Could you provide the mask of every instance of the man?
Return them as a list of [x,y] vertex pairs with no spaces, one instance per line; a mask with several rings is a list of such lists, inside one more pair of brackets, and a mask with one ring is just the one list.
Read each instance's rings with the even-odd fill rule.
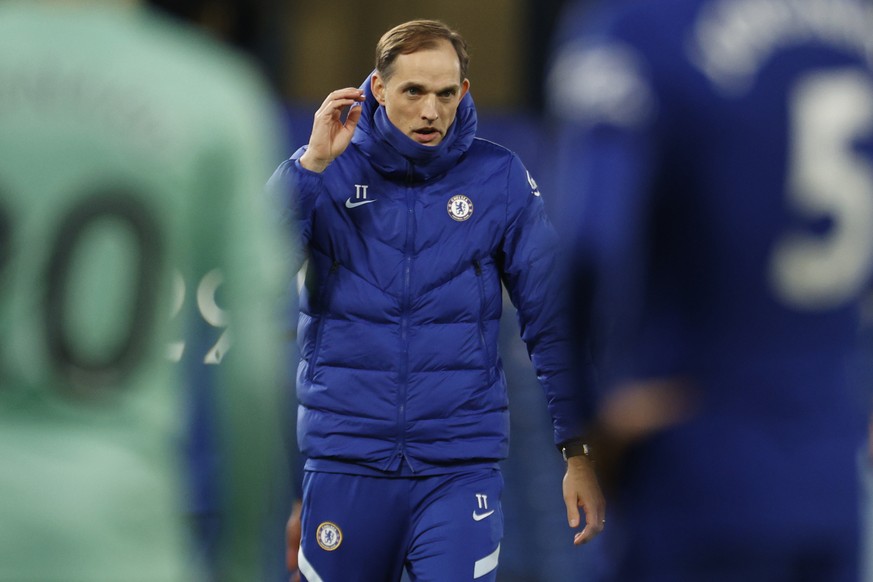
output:
[[[299,442],[306,457],[299,566],[305,580],[399,580],[405,565],[414,580],[495,580],[503,522],[500,501],[502,482],[497,463],[508,454],[506,384],[496,347],[503,284],[518,309],[522,332],[548,399],[557,442],[569,458],[563,487],[570,527],[579,525],[579,505],[586,511],[586,527],[573,538],[576,544],[587,542],[603,528],[604,502],[581,440],[585,398],[581,387],[569,383],[567,348],[558,308],[556,241],[535,182],[515,155],[495,144],[476,138],[476,114],[466,76],[468,59],[464,39],[440,22],[421,20],[403,23],[384,34],[377,46],[376,69],[360,89],[346,88],[332,92],[316,113],[309,142],[276,170],[274,184],[292,176],[300,193],[292,201],[308,256],[306,283],[300,301]],[[296,515],[289,524],[289,566],[296,565]]]
[[619,539],[615,580],[656,581],[856,580],[858,575],[858,453],[863,437],[864,403],[849,379],[847,366],[858,346],[858,302],[870,287],[873,264],[873,76],[870,69],[872,8],[855,0],[634,0],[604,4],[588,13],[580,3],[568,12],[550,75],[551,102],[561,130],[561,187],[576,266],[579,327],[586,343],[597,347],[601,459],[617,485],[611,531]]
[[0,580],[187,581],[203,579],[192,555],[186,519],[186,473],[181,453],[188,379],[168,355],[217,356],[205,330],[216,314],[194,291],[206,274],[218,286],[233,348],[220,367],[211,366],[221,472],[217,488],[224,522],[218,552],[220,580],[264,580],[262,564],[264,504],[277,463],[282,462],[277,406],[280,389],[280,336],[274,323],[282,291],[284,239],[261,191],[278,143],[271,127],[271,99],[249,65],[205,37],[125,3],[7,2],[0,4],[0,281],[0,474]]

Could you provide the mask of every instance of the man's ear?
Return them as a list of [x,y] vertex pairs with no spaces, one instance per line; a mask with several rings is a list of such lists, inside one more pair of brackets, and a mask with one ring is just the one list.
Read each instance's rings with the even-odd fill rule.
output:
[[378,103],[384,106],[384,100],[385,86],[384,82],[378,72],[374,72],[370,80],[371,86],[371,90]]
[[470,86],[470,80],[465,78],[462,83],[461,85],[460,96],[461,99],[465,96],[468,91]]

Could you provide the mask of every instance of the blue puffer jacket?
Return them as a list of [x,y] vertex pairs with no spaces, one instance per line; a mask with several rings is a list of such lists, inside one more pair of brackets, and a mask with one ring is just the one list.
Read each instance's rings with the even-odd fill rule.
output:
[[422,146],[396,130],[370,92],[368,79],[362,116],[350,147],[321,174],[306,171],[296,161],[306,149],[299,150],[275,172],[273,184],[290,177],[297,186],[292,202],[308,257],[305,287],[301,294],[298,336],[301,358],[297,376],[299,445],[309,460],[307,468],[337,470],[338,461],[353,472],[397,472],[427,475],[470,463],[491,463],[507,457],[509,424],[506,385],[497,346],[503,284],[518,310],[521,331],[546,394],[557,443],[580,436],[584,401],[581,387],[571,385],[556,287],[556,235],[545,214],[537,187],[517,156],[501,146],[475,137],[478,117],[470,94],[463,98],[454,124],[438,147]]

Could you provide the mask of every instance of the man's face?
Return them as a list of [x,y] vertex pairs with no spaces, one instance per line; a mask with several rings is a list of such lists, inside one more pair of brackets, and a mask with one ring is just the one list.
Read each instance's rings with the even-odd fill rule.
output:
[[388,118],[396,127],[413,140],[424,145],[435,146],[442,141],[455,118],[460,101],[469,88],[469,80],[460,81],[460,66],[457,54],[449,41],[441,41],[438,47],[398,56],[395,61],[393,74],[385,81],[378,72],[373,75],[371,87],[376,99],[385,107]]

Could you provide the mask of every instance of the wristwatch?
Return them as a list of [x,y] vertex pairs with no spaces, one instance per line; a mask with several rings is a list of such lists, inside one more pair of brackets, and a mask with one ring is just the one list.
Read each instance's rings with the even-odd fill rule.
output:
[[563,458],[566,461],[572,457],[583,455],[590,458],[590,449],[589,445],[578,441],[570,441],[560,446],[560,450]]

